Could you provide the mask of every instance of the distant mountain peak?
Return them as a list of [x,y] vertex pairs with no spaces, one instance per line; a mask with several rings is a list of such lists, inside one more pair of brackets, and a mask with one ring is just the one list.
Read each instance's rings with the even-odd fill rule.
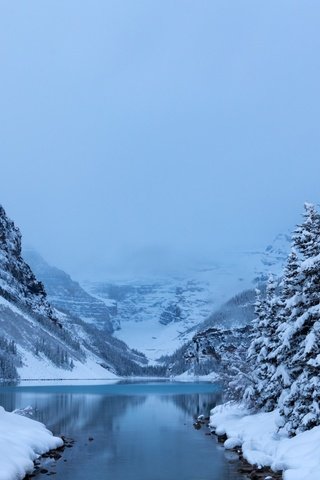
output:
[[291,240],[291,236],[286,233],[279,233],[274,239],[272,243],[267,246],[261,256],[261,261],[263,265],[270,268],[277,265],[277,264],[283,266],[286,259],[290,250]]

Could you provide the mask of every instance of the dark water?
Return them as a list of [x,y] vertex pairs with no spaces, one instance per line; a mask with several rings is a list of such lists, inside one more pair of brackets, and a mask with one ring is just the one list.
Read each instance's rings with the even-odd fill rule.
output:
[[[205,434],[208,430],[204,427],[198,431],[193,428],[193,420],[200,414],[208,415],[209,411],[219,400],[219,390],[213,384],[187,384],[161,383],[135,384],[134,383],[96,386],[12,387],[0,387],[0,404],[9,410],[31,406],[35,409],[34,418],[43,422],[56,434],[63,434],[75,440],[74,447],[65,450],[62,459],[48,466],[49,471],[54,471],[56,480],[240,480],[241,476],[236,471],[237,463],[228,461],[224,450],[216,443],[215,439]],[[94,441],[88,441],[89,437],[93,437]]]

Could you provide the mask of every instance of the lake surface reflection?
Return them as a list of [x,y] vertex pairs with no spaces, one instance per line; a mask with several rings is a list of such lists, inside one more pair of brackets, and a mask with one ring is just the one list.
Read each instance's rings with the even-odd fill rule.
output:
[[144,384],[120,383],[114,385],[84,386],[19,387],[0,387],[0,403],[7,411],[30,406],[34,407],[34,418],[43,422],[56,434],[62,434],[75,440],[74,447],[65,451],[61,460],[49,466],[49,470],[56,472],[55,479],[60,480],[109,480],[238,480],[242,477],[236,472],[236,465],[227,461],[223,450],[214,439],[206,435],[207,428],[197,431],[192,426],[194,418],[201,414],[208,415],[210,410],[219,400],[220,394],[218,388],[211,384],[148,383]]

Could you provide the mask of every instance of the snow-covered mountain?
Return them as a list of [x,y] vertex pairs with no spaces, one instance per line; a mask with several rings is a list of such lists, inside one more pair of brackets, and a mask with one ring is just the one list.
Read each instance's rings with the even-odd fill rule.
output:
[[[153,361],[164,355],[172,354],[176,349],[191,339],[198,327],[202,329],[209,327],[217,321],[218,316],[214,312],[221,316],[221,308],[228,309],[228,319],[233,318],[233,324],[243,325],[245,320],[241,317],[241,310],[227,304],[229,299],[242,292],[251,291],[267,278],[270,272],[280,275],[290,247],[290,239],[289,235],[279,234],[265,250],[235,254],[230,253],[221,255],[217,261],[177,274],[159,278],[141,278],[91,283],[87,282],[83,284],[84,289],[107,304],[113,323],[119,325],[115,335],[132,347],[142,352]],[[230,307],[233,313],[231,317]]]
[[114,335],[125,342],[129,341],[131,347],[143,352],[151,360],[155,360],[161,356],[175,350],[190,337],[186,332],[206,318],[212,312],[214,305],[212,298],[211,285],[201,279],[195,280],[191,278],[172,278],[168,277],[160,279],[149,279],[134,281],[127,281],[116,283],[100,283],[86,284],[85,286],[92,294],[105,301],[110,307],[113,303],[113,308],[110,312],[112,317],[119,323],[119,328]]
[[14,378],[18,375],[22,378],[78,378],[112,378],[117,374],[140,373],[142,366],[147,361],[137,352],[132,352],[124,343],[67,311],[63,312],[53,307],[48,300],[44,286],[36,277],[31,269],[21,256],[21,235],[19,230],[6,215],[4,209],[0,206],[0,378]]

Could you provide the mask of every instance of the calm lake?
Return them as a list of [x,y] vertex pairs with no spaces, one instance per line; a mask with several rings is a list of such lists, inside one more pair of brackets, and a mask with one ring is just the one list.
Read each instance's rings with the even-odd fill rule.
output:
[[[66,448],[61,459],[56,462],[49,460],[46,468],[51,472],[57,472],[53,477],[57,480],[239,480],[244,478],[237,472],[237,461],[233,460],[216,441],[213,437],[207,435],[207,427],[195,431],[193,424],[194,418],[201,414],[208,415],[211,408],[219,401],[220,394],[216,385],[203,383],[196,384],[162,383],[119,383],[103,385],[69,386],[0,387],[0,403],[7,411],[32,406],[34,410],[33,418],[42,421],[57,435],[63,434],[75,440],[73,448]],[[47,478],[45,474],[37,478]]]

